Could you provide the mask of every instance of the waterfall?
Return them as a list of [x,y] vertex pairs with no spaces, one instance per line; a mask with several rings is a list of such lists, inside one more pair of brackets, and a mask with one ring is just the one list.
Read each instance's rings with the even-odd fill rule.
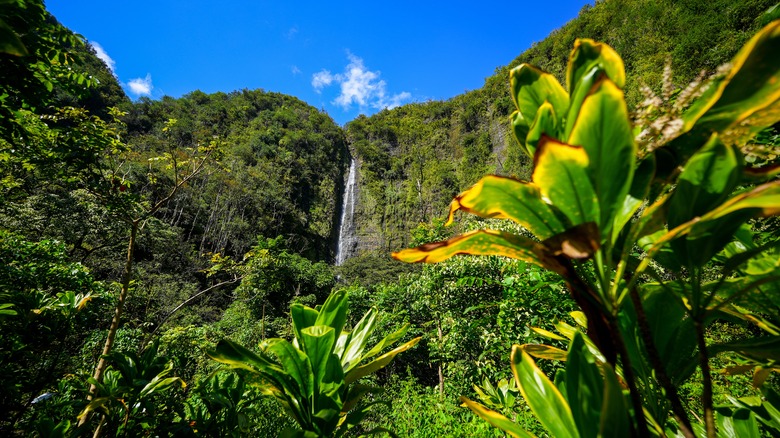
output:
[[343,197],[343,203],[341,213],[340,224],[335,263],[339,267],[347,258],[353,254],[357,243],[355,234],[354,213],[356,198],[356,160],[352,157]]

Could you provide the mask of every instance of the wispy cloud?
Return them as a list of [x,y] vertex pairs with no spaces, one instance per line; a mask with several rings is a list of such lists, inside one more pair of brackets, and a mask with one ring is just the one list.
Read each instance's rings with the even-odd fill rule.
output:
[[103,61],[112,73],[115,73],[116,62],[110,57],[101,45],[96,42],[92,41],[88,43],[95,51],[97,57]]
[[298,27],[296,26],[292,26],[285,34],[286,38],[288,39],[292,39],[296,36],[299,31]]
[[321,93],[323,88],[330,85],[336,78],[327,70],[323,70],[319,72],[314,74],[312,78],[312,85],[317,93]]
[[332,74],[327,70],[322,70],[312,76],[312,85],[318,94],[324,88],[334,83],[340,84],[340,94],[332,103],[345,109],[349,109],[352,105],[357,105],[361,108],[369,107],[379,109],[396,107],[411,99],[411,94],[407,92],[389,95],[386,82],[380,78],[382,72],[369,70],[362,59],[348,52],[349,63],[345,68],[344,73]]
[[145,78],[137,78],[130,80],[127,84],[131,92],[137,96],[146,95],[150,95],[154,87],[152,81],[151,74],[147,74]]
[[291,73],[296,76],[302,73],[300,69],[295,65],[294,65],[292,66],[291,67]]

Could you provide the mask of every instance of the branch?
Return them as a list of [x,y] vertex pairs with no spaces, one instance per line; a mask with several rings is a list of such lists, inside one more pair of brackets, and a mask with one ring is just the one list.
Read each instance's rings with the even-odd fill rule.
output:
[[197,293],[180,304],[164,317],[162,321],[158,324],[152,332],[148,334],[141,344],[139,350],[143,351],[146,346],[151,339],[158,331],[175,313],[201,296],[222,286],[234,283],[243,279],[244,275],[228,280],[224,281],[211,286]]

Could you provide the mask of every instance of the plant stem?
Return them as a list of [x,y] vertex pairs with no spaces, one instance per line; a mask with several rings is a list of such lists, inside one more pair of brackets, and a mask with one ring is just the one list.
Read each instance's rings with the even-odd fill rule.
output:
[[673,414],[679,425],[682,432],[686,438],[694,438],[691,424],[686,412],[681,402],[676,388],[666,372],[664,364],[653,340],[646,315],[640,297],[636,288],[632,288],[629,293],[637,315],[638,326],[650,360],[659,382],[665,391],[672,406]]
[[[94,381],[101,382],[105,370],[108,364],[105,356],[110,353],[119,327],[124,306],[128,293],[132,274],[133,262],[133,255],[137,234],[141,221],[137,219],[132,221],[131,226],[131,232],[128,244],[127,256],[123,273],[121,290],[109,330],[107,338],[99,360],[93,375]],[[91,384],[89,389],[88,400],[92,400],[97,394],[97,385]],[[81,426],[88,421],[90,415],[83,415],[79,421],[78,425]]]
[[713,399],[711,370],[710,369],[703,323],[699,317],[694,317],[694,323],[696,331],[699,350],[700,365],[702,372],[703,387],[701,401],[704,409],[706,430],[708,438],[716,438],[716,431],[714,417]]

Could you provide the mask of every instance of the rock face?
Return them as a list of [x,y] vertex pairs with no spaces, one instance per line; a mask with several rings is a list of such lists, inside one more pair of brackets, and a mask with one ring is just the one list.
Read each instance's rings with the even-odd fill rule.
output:
[[357,163],[354,156],[351,161],[344,193],[341,213],[335,263],[338,267],[348,258],[354,255],[358,244],[356,232],[355,219],[355,207],[357,200],[357,186],[356,182],[357,172]]

